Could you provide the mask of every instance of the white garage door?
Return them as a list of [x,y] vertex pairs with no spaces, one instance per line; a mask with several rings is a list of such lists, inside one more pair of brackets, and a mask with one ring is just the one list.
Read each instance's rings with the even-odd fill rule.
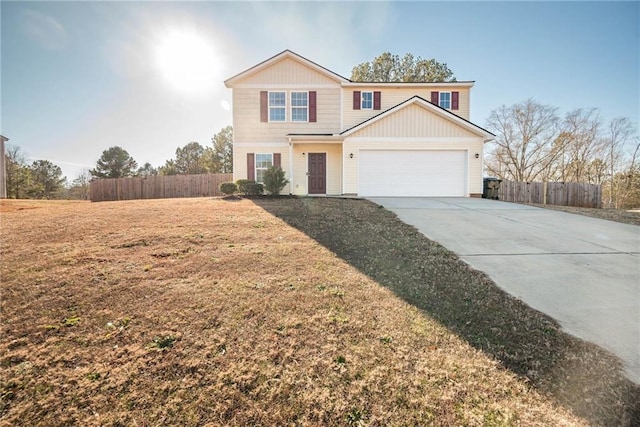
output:
[[359,169],[359,196],[404,196],[459,197],[466,196],[467,173],[466,166],[467,151],[374,151],[364,150],[360,152]]

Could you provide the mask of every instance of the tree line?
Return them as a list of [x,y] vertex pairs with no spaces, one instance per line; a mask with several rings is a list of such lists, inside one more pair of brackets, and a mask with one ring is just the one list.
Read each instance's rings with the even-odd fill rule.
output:
[[233,163],[232,151],[233,131],[232,126],[226,126],[212,138],[211,146],[204,146],[194,141],[176,149],[175,157],[166,161],[164,165],[155,167],[148,162],[141,166],[124,148],[117,146],[111,147],[103,151],[94,168],[84,170],[70,182],[63,175],[60,167],[47,160],[37,160],[29,164],[18,146],[9,145],[5,155],[7,170],[7,198],[66,199],[89,199],[89,184],[93,178],[117,178],[162,175],[217,173],[232,173]]
[[640,206],[640,140],[631,120],[625,117],[614,118],[608,122],[603,121],[598,109],[575,109],[562,116],[558,114],[557,108],[529,99],[511,106],[502,106],[492,111],[487,121],[487,129],[497,135],[494,141],[486,146],[485,165],[488,174],[503,179],[524,182],[577,182],[602,185],[604,207],[626,208]]
[[38,160],[28,163],[25,156],[18,147],[8,144],[5,155],[7,198],[35,198],[39,199],[46,198],[57,198],[67,182],[60,167],[47,160]]

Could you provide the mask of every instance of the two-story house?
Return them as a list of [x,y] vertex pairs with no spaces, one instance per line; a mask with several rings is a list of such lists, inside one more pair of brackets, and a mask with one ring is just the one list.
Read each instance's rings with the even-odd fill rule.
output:
[[225,85],[233,91],[234,163],[234,179],[250,179],[261,182],[265,170],[272,165],[281,166],[291,183],[282,192],[298,195],[420,196],[480,196],[482,192],[483,144],[493,139],[494,135],[469,121],[469,101],[473,81],[445,83],[375,83],[353,82],[291,51],[287,50],[225,81]]

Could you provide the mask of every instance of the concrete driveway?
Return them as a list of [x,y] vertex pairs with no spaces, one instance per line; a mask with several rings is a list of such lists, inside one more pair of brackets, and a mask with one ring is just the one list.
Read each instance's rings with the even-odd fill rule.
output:
[[567,332],[608,349],[623,360],[628,377],[640,384],[640,227],[556,211],[511,203],[476,198],[371,198],[372,201],[396,213],[401,220],[414,226],[429,238],[452,250],[463,260],[476,269],[485,272],[504,290],[557,320]]

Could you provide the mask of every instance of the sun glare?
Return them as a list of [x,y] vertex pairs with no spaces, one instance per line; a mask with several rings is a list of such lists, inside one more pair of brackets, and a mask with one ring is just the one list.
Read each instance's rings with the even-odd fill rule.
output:
[[206,92],[213,88],[218,74],[219,64],[213,44],[203,36],[188,30],[171,30],[162,35],[155,47],[155,55],[158,66],[163,76],[175,89],[191,94]]

